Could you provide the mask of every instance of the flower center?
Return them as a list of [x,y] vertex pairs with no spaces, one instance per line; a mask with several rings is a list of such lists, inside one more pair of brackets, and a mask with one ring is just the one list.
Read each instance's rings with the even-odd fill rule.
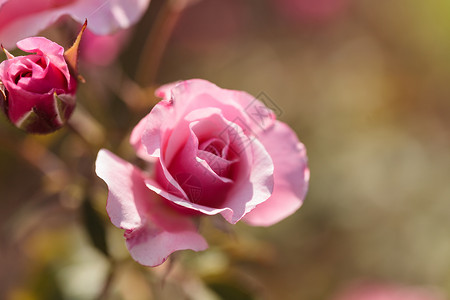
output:
[[21,78],[30,77],[32,76],[32,72],[31,71],[28,71],[21,73],[17,76],[16,77],[14,81],[16,85],[17,85]]
[[203,142],[199,146],[198,157],[204,160],[215,173],[219,176],[229,178],[229,176],[231,165],[237,160],[230,160],[228,151],[229,147],[222,139],[216,138],[212,138]]
[[199,150],[200,150],[211,153],[212,154],[219,157],[226,158],[227,153],[226,149],[226,145],[224,141],[218,138],[212,138],[208,140],[203,142],[199,144]]

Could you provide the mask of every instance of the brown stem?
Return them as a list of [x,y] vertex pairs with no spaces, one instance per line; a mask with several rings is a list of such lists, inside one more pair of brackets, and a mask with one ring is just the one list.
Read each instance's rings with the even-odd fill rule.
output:
[[183,10],[188,4],[189,0],[166,0],[164,3],[146,40],[139,59],[139,64],[136,73],[136,81],[140,83],[143,86],[150,86],[154,84],[162,57],[175,26]]
[[110,291],[113,281],[115,273],[116,264],[115,263],[111,261],[111,264],[110,269],[102,289],[97,299],[99,300],[103,300],[110,299],[109,297]]
[[94,153],[98,151],[105,142],[105,136],[102,128],[88,112],[81,107],[79,104],[77,108],[67,122],[66,126],[76,134],[86,144],[88,149]]

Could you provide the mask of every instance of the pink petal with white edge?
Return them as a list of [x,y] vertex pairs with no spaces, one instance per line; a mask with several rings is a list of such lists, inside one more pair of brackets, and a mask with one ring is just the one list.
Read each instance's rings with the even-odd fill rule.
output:
[[273,127],[261,133],[260,140],[272,158],[274,166],[274,187],[272,195],[268,200],[256,206],[256,208],[246,215],[243,220],[251,225],[258,226],[270,226],[280,221],[295,212],[302,204],[308,188],[309,178],[309,170],[307,164],[307,160],[306,151],[302,143],[300,143],[295,133],[285,124],[277,120]]
[[117,30],[127,28],[137,22],[146,10],[149,4],[150,0],[42,0],[36,1],[14,0],[5,0],[0,2],[0,40],[6,48],[14,47],[15,42],[29,36],[34,36],[39,32],[56,22],[62,16],[68,15],[81,24],[88,18],[89,29],[97,34],[103,35],[112,33]]
[[134,260],[146,266],[155,266],[164,262],[171,253],[180,250],[190,249],[196,251],[201,251],[208,247],[206,241],[197,231],[191,219],[180,215],[162,202],[161,198],[146,187],[143,174],[137,167],[119,158],[107,150],[103,149],[99,151],[96,163],[96,174],[107,183],[109,190],[107,210],[113,225],[127,230],[124,235],[127,240],[127,246]]

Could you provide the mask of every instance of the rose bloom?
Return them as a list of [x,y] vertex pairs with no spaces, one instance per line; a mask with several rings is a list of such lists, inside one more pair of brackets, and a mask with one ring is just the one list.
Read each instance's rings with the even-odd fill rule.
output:
[[5,47],[9,48],[14,46],[15,42],[26,37],[33,36],[54,23],[61,17],[68,16],[81,24],[87,19],[89,23],[90,30],[99,35],[111,34],[117,30],[127,28],[137,22],[146,10],[149,4],[150,0],[31,0],[0,0],[0,40]]
[[244,92],[222,89],[211,83],[203,80],[190,80],[160,87],[155,94],[163,98],[133,130],[130,141],[139,157],[148,162],[149,168],[144,171],[103,149],[99,152],[96,163],[96,174],[107,183],[109,190],[107,211],[113,224],[124,229],[127,246],[133,258],[143,265],[156,266],[164,262],[169,254],[177,250],[190,249],[197,251],[207,249],[207,243],[197,231],[194,221],[198,216],[221,214],[232,225],[242,219],[250,225],[269,226],[292,214],[301,206],[308,187],[309,173],[305,149],[291,129],[285,124],[275,119],[275,115],[258,100]]
[[33,54],[14,57],[7,52],[8,58],[0,64],[0,88],[2,97],[0,105],[10,121],[18,127],[32,133],[49,133],[63,126],[72,113],[75,106],[75,96],[77,85],[77,81],[75,77],[70,71],[64,56],[64,48],[57,44],[43,37],[31,37],[18,42],[17,46],[24,51]]
[[405,286],[394,284],[371,282],[359,283],[353,284],[344,289],[335,297],[331,300],[446,300],[446,299],[439,290],[427,287],[409,286]]

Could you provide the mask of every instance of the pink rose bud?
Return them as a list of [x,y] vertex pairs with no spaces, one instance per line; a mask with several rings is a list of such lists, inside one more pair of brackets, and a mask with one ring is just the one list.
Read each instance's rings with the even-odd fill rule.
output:
[[20,41],[16,44],[21,50],[33,54],[15,57],[4,49],[7,59],[0,64],[0,106],[10,121],[17,127],[31,133],[38,133],[43,134],[52,132],[62,127],[70,117],[75,107],[75,95],[77,87],[77,70],[76,66],[78,45],[86,23],[72,48],[64,52],[63,47],[43,37],[31,37]]

